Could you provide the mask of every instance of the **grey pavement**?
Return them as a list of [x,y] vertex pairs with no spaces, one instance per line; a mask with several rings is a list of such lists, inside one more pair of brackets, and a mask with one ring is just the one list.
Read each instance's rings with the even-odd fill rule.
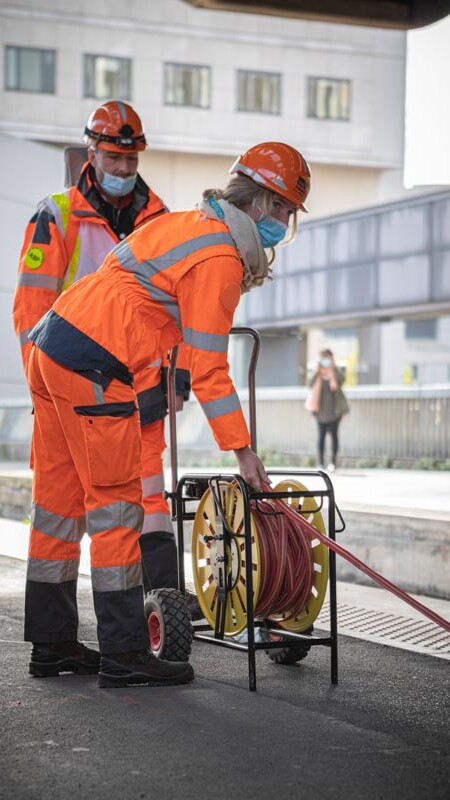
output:
[[[303,662],[290,667],[274,665],[262,650],[257,653],[257,692],[249,692],[246,654],[194,641],[191,659],[197,679],[188,687],[99,690],[95,677],[66,675],[47,680],[28,677],[29,645],[22,642],[23,599],[28,527],[23,522],[0,519],[0,565],[2,576],[0,595],[0,689],[0,800],[69,800],[92,796],[99,800],[129,800],[149,798],[182,800],[200,797],[266,800],[273,797],[336,800],[442,800],[450,797],[450,671],[450,636],[389,593],[374,586],[338,581],[339,659],[339,685],[330,684],[330,652],[327,647],[315,646]],[[450,473],[383,470],[345,470],[332,476],[337,502],[342,511],[381,509],[401,518],[412,512],[428,520],[431,509],[443,524],[450,519]],[[81,640],[96,643],[89,573],[88,544],[85,536],[79,585]],[[449,621],[450,602],[444,598],[418,596],[421,601]],[[327,629],[327,602],[314,626],[319,631]],[[191,576],[188,552],[185,558],[188,580]],[[17,465],[17,474],[24,474],[23,465]]]
[[[430,515],[437,514],[441,518],[450,519],[450,471],[383,469],[340,469],[331,475],[337,503],[342,509],[371,508],[395,510],[399,513],[408,512]],[[20,478],[31,478],[31,472],[25,463],[0,461],[0,478],[10,476]],[[178,476],[188,473],[200,473],[208,470],[187,465],[178,467]],[[171,475],[170,470],[166,469],[166,485],[170,486]],[[221,471],[229,473],[233,469],[227,468]],[[215,468],[214,472],[220,472],[220,468]]]
[[[22,643],[22,619],[25,561],[1,556],[0,673],[0,800],[83,800],[89,796],[101,800],[189,800],[213,797],[219,800],[268,800],[274,797],[348,800],[447,800],[450,791],[449,668],[448,661],[340,635],[339,640],[339,685],[330,685],[330,653],[326,647],[315,647],[302,663],[288,667],[274,665],[263,652],[257,652],[257,692],[248,691],[246,655],[195,641],[191,658],[197,677],[188,687],[99,690],[95,676],[63,675],[57,678],[39,679],[28,677],[29,645]],[[89,578],[82,576],[79,583],[80,637],[87,642],[96,642]]]

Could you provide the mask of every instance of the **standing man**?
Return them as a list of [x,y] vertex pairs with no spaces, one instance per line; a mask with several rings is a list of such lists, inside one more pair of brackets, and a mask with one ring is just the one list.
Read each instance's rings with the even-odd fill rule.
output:
[[[59,294],[81,278],[96,271],[110,250],[141,225],[167,212],[165,204],[147,185],[137,171],[139,155],[147,146],[141,120],[132,107],[122,101],[108,101],[96,108],[89,118],[84,133],[88,148],[88,161],[83,165],[78,183],[63,192],[51,195],[42,200],[27,227],[20,257],[18,283],[14,303],[14,325],[20,341],[26,375],[31,345],[27,335],[40,318],[49,310]],[[145,367],[134,380],[139,406],[142,440],[142,474],[145,517],[140,541],[144,570],[145,590],[178,587],[177,552],[169,508],[164,496],[164,477],[162,455],[165,448],[164,427],[167,405],[162,386],[163,368],[159,361]],[[188,370],[177,369],[177,391],[185,400],[189,395],[190,386]],[[199,609],[195,595],[188,595],[187,600],[194,618]],[[101,403],[102,390],[99,386],[97,402]]]

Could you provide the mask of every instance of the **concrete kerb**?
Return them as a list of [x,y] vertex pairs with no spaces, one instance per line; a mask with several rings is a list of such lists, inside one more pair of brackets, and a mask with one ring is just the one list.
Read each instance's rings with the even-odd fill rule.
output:
[[[450,474],[445,472],[427,472],[392,470],[342,470],[332,476],[337,503],[347,526],[338,539],[343,546],[374,569],[406,591],[450,600]],[[23,520],[29,518],[31,495],[31,472],[26,464],[2,462],[0,466],[0,517],[16,520]],[[368,579],[342,558],[337,558],[337,580],[371,585]],[[183,467],[178,470],[179,475],[211,471],[198,468]],[[185,550],[190,551],[190,524],[185,526]],[[166,485],[170,486],[171,474],[166,470]],[[231,473],[232,469],[210,470]]]

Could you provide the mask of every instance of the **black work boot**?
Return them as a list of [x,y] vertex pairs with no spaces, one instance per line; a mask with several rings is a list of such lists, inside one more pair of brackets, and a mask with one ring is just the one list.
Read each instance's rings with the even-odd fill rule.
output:
[[77,641],[66,641],[68,642],[33,643],[31,658],[29,665],[29,673],[36,677],[52,677],[57,676],[62,672],[71,672],[79,674],[94,674],[98,673],[100,662],[100,653],[85,646]]
[[150,650],[145,649],[126,653],[101,655],[98,684],[101,688],[118,688],[142,684],[153,686],[160,686],[184,684],[194,680],[194,672],[192,666],[185,662],[171,662],[157,659]]

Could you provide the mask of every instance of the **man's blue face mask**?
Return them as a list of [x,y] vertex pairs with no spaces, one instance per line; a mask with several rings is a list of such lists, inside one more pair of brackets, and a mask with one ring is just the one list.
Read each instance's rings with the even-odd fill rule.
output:
[[289,226],[270,216],[268,216],[255,223],[260,235],[261,241],[263,248],[275,247],[279,242],[283,240],[286,235]]
[[105,193],[114,197],[120,197],[125,196],[134,190],[137,178],[137,173],[125,178],[118,177],[105,172],[103,178],[100,182],[100,184]]

